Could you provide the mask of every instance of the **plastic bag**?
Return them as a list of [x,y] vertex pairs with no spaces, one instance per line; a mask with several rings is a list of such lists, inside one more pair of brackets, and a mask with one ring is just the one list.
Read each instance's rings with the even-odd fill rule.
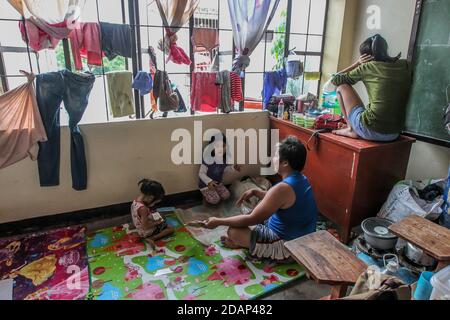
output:
[[439,196],[432,201],[427,201],[420,198],[418,191],[423,189],[427,186],[433,184],[438,184],[444,189],[444,180],[438,180],[416,181],[405,180],[398,183],[393,189],[389,195],[387,200],[378,214],[378,217],[385,218],[395,222],[397,222],[409,216],[414,214],[426,219],[433,220],[437,220],[442,213],[443,196]]
[[440,223],[443,226],[450,228],[450,165],[449,167],[448,176],[446,181],[446,185],[443,198],[444,202],[442,208],[443,208],[443,212],[441,216]]
[[330,78],[325,84],[323,88],[323,92],[328,93],[334,93],[336,92],[337,88],[332,82],[332,78]]

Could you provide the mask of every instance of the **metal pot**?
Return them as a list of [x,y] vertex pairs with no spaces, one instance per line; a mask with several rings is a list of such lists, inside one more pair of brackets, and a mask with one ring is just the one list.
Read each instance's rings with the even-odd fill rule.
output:
[[431,267],[435,265],[437,261],[433,258],[427,254],[421,249],[415,246],[408,242],[405,248],[405,254],[408,259],[412,262],[421,266],[426,267]]
[[395,247],[398,237],[391,233],[388,228],[392,223],[392,222],[386,219],[374,217],[375,218],[369,218],[363,221],[361,225],[364,232],[364,237],[366,241],[369,245],[375,249],[382,250],[389,250]]

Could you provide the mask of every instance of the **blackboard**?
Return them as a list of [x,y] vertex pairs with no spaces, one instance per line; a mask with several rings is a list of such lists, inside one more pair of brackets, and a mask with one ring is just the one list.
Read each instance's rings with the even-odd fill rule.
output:
[[411,56],[414,75],[413,80],[413,85],[408,105],[406,119],[406,132],[433,139],[446,143],[450,142],[450,135],[445,131],[443,117],[445,108],[449,102],[446,91],[450,94],[450,0],[424,0],[418,2],[417,14],[416,27],[417,33],[413,35]]

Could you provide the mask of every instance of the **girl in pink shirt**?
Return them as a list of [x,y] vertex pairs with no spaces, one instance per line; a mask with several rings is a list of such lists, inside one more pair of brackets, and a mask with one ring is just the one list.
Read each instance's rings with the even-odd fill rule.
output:
[[146,179],[143,179],[138,183],[141,193],[133,202],[131,206],[131,212],[133,223],[137,230],[139,235],[148,241],[152,247],[155,247],[154,241],[158,240],[172,234],[174,232],[174,228],[168,225],[163,217],[156,211],[155,207],[163,198],[165,194],[165,191],[162,185],[158,182]]

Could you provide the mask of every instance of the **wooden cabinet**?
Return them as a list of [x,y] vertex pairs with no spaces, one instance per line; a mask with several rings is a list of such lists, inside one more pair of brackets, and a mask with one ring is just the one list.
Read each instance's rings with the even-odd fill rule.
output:
[[[313,189],[319,212],[339,226],[342,239],[346,244],[349,240],[350,234],[352,228],[359,225],[365,218],[375,216],[387,198],[393,186],[399,181],[405,178],[412,145],[416,140],[403,136],[397,141],[390,143],[378,143],[341,137],[328,133],[318,135],[315,147],[308,153],[307,162],[304,173],[308,178]],[[271,117],[271,129],[278,129],[281,140],[291,135],[295,136],[306,145],[313,134],[313,130],[300,127],[291,122]]]

